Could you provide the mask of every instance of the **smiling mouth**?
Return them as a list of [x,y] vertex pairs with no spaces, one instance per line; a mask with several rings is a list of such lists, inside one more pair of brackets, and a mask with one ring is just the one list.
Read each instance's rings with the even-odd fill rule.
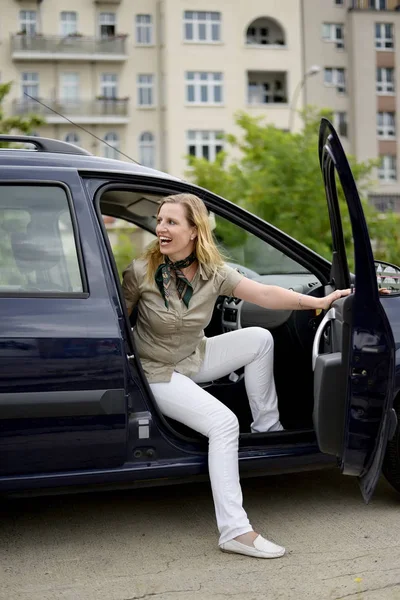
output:
[[159,237],[160,245],[163,246],[167,246],[170,242],[171,244],[172,239],[167,237],[161,236]]

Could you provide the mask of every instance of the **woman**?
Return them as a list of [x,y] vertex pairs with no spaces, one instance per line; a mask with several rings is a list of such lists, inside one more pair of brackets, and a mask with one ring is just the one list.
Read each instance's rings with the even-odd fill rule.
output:
[[206,339],[203,330],[210,321],[216,299],[219,295],[233,296],[269,309],[328,309],[332,302],[350,291],[336,291],[323,298],[311,297],[278,287],[252,281],[225,264],[214,242],[205,205],[197,196],[189,194],[179,194],[163,199],[158,210],[156,232],[157,240],[147,251],[142,259],[134,260],[123,275],[123,289],[128,311],[138,305],[137,322],[133,333],[138,353],[158,406],[163,414],[184,424],[209,438],[209,471],[219,533],[219,546],[222,551],[238,553],[261,558],[274,558],[283,556],[285,549],[265,539],[253,530],[243,508],[238,468],[238,447],[239,427],[237,418],[226,406],[198,385],[227,375],[244,366],[246,388],[253,419],[251,426],[253,432],[281,431],[273,373],[273,340],[269,331],[256,327],[242,329]]

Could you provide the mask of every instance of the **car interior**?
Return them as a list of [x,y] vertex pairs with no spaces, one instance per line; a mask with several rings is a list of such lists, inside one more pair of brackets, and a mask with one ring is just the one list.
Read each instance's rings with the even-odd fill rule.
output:
[[[212,318],[205,331],[206,338],[243,327],[257,326],[269,329],[274,337],[274,372],[282,424],[286,431],[313,435],[313,376],[311,356],[314,335],[323,316],[313,311],[268,310],[232,297],[219,297],[216,302]],[[308,269],[260,238],[215,213],[210,213],[210,221],[216,241],[228,264],[244,273],[248,277],[264,283],[277,285],[303,293],[318,296],[323,294],[323,285]],[[114,186],[99,194],[97,208],[102,217],[107,216],[125,220],[151,233],[155,232],[157,205],[164,195],[119,188]],[[251,415],[246,394],[242,370],[226,377],[203,385],[212,394],[234,411],[240,422],[241,439],[251,439],[253,443],[255,438],[267,435],[250,433]],[[190,439],[201,439],[201,435],[170,419],[166,419],[176,433]],[[136,314],[133,310],[129,325],[134,326]],[[270,433],[276,444],[277,436],[286,434]]]

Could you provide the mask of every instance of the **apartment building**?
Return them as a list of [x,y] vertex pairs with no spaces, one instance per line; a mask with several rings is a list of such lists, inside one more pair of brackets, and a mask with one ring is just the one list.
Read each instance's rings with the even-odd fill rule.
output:
[[[396,49],[400,39],[400,0],[201,0],[98,0],[1,0],[0,37],[0,80],[15,82],[6,108],[7,114],[25,114],[31,110],[44,116],[47,122],[38,133],[79,144],[98,155],[118,157],[117,149],[147,165],[181,176],[185,174],[187,153],[213,160],[222,147],[221,132],[235,132],[234,117],[239,109],[263,118],[284,129],[297,129],[302,125],[296,111],[308,103],[334,110],[334,120],[346,150],[361,160],[381,157],[381,166],[377,171],[373,199],[380,209],[400,208],[400,158],[397,149],[397,118],[400,95],[396,93],[396,82],[400,81]],[[64,116],[108,143],[104,144],[67,121]],[[39,98],[52,111],[29,98]]]
[[398,90],[400,79],[400,65],[396,57],[400,42],[400,0],[302,0],[302,17],[304,34],[304,63],[317,62],[320,72],[314,77],[306,77],[303,100],[308,104],[333,108],[334,120],[346,150],[361,160],[380,158],[381,162],[376,174],[376,184],[371,194],[371,199],[380,210],[400,210],[400,160],[397,141],[399,131],[400,97]]
[[[2,81],[15,81],[6,112],[20,115],[32,110],[46,117],[46,125],[40,128],[40,135],[52,136],[79,144],[98,155],[117,156],[114,147],[148,165],[182,176],[186,170],[186,154],[192,154],[213,160],[222,147],[221,132],[234,132],[234,115],[239,109],[262,117],[287,130],[292,117],[294,127],[300,127],[300,120],[290,110],[289,100],[303,75],[299,0],[171,0],[6,0],[1,0],[2,14],[0,21],[0,69]],[[61,114],[108,142],[108,147],[66,121]],[[29,96],[40,100],[56,112],[51,111],[31,100]],[[301,108],[303,99],[299,96],[296,108]]]

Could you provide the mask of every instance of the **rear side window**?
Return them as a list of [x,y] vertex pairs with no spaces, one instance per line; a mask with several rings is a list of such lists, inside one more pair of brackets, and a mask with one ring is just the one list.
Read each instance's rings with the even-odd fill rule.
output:
[[0,185],[0,293],[73,293],[80,293],[84,292],[69,201],[65,190],[60,186],[30,185]]

